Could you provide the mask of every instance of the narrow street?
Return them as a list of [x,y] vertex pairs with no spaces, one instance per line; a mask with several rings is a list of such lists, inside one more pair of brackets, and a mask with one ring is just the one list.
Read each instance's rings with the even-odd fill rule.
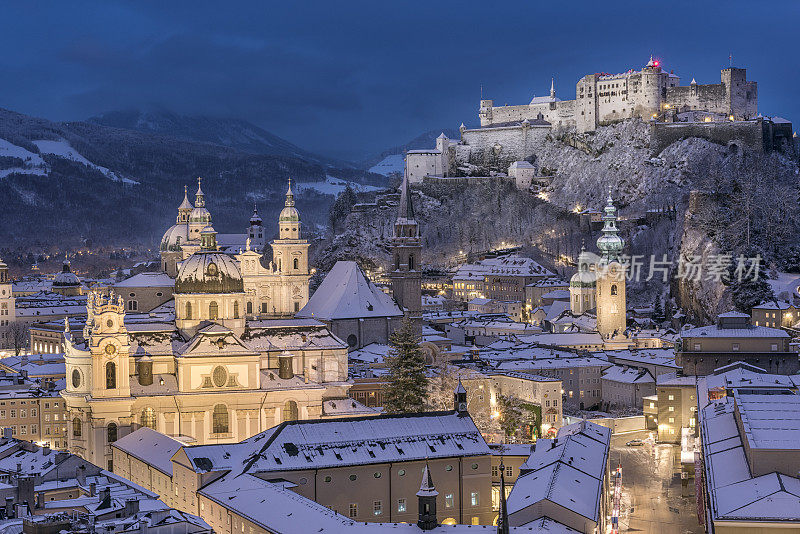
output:
[[[621,462],[623,476],[620,521],[620,532],[645,532],[649,534],[687,534],[692,533],[703,534],[704,528],[698,522],[695,510],[694,489],[694,480],[689,480],[689,496],[681,497],[681,482],[676,460],[679,450],[679,445],[655,444],[648,438],[649,432],[638,432],[611,437],[610,465],[613,471]],[[628,447],[625,443],[636,438],[645,440],[645,445],[638,447]]]

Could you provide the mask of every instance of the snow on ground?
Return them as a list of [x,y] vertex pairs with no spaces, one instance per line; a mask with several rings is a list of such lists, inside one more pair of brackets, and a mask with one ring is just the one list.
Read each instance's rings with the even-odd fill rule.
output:
[[792,273],[777,272],[777,279],[767,279],[767,281],[772,288],[775,295],[779,300],[789,299],[796,291],[798,286],[800,286],[800,275]]
[[22,147],[13,144],[4,139],[0,139],[0,157],[12,157],[21,159],[25,162],[23,166],[13,167],[5,169],[0,169],[0,179],[11,174],[23,174],[47,176],[47,168],[46,164],[40,155],[29,151]]
[[292,186],[299,192],[312,189],[322,194],[335,196],[345,190],[348,185],[356,192],[364,192],[380,190],[382,188],[357,183],[344,180],[328,175],[325,182],[297,182]]
[[404,169],[404,163],[405,163],[403,154],[394,154],[386,157],[374,166],[369,169],[368,172],[379,174],[386,176],[388,176],[393,173],[402,173]]
[[73,148],[66,140],[37,140],[32,142],[39,148],[40,153],[52,155],[77,162],[99,171],[113,181],[119,181],[129,184],[138,184],[139,182],[123,177],[121,177],[109,169],[93,163],[87,159]]

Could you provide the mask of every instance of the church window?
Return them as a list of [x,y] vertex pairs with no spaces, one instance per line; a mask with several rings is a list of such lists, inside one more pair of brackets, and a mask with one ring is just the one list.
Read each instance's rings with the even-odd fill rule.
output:
[[141,416],[141,425],[152,429],[156,431],[156,416],[154,411],[152,407],[147,407],[143,409]]
[[227,407],[223,404],[218,404],[214,406],[212,421],[213,425],[212,431],[216,434],[225,433],[229,433],[229,420]]
[[617,295],[618,290],[617,289],[617,285],[612,285],[611,288],[611,295]]
[[216,387],[224,387],[227,382],[228,376],[227,370],[222,366],[216,366],[212,373],[212,378],[213,382]]
[[298,419],[298,407],[296,402],[292,400],[289,400],[285,402],[283,409],[283,421],[294,421]]
[[129,300],[128,303],[128,311],[138,311],[138,302],[135,300]]
[[253,313],[253,303],[250,301],[249,300],[246,304],[246,312],[248,315],[252,315]]
[[395,254],[395,270],[399,270],[400,266],[400,263],[399,254]]
[[234,319],[238,319],[239,317],[239,302],[237,301],[235,301],[233,305],[233,317]]
[[81,437],[82,433],[82,423],[80,419],[78,418],[74,418],[72,422],[73,430],[73,437]]
[[186,313],[185,314],[185,318],[189,320],[192,319],[192,307],[190,302],[187,302],[185,308]]
[[415,259],[413,254],[411,255],[409,255],[408,266],[409,264],[409,270],[414,270],[415,268]]
[[112,443],[116,441],[118,434],[118,430],[117,426],[114,422],[110,422],[107,428],[107,442]]
[[106,365],[106,389],[116,389],[116,366],[114,362],[108,362]]
[[297,270],[298,268],[299,270],[299,260],[296,258],[294,258],[293,261],[293,269]]
[[73,369],[72,376],[72,384],[74,388],[78,388],[80,386],[81,382],[81,375],[79,370],[77,369]]
[[299,302],[295,301],[294,304],[294,312],[299,312]]
[[262,302],[261,307],[261,313],[265,314],[268,313],[268,303],[266,302]]
[[212,301],[209,305],[209,319],[212,320],[217,320],[219,314],[218,305],[216,301]]

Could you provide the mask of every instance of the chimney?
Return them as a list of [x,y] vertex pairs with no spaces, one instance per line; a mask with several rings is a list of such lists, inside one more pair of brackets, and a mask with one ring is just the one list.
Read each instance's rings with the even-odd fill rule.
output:
[[52,450],[49,445],[50,444],[47,444],[43,446],[42,449],[43,456],[48,456],[52,451]]
[[44,495],[44,491],[41,491],[36,494],[36,503],[35,508],[38,509],[44,509],[45,507]]
[[6,497],[5,504],[5,512],[6,518],[10,518],[13,516],[14,508],[14,498],[12,497]]
[[128,499],[125,503],[124,517],[131,517],[139,512],[139,501],[136,499]]
[[290,379],[294,376],[293,365],[293,355],[287,351],[283,351],[279,356],[279,378],[284,379]]
[[420,489],[417,493],[418,501],[418,520],[417,524],[420,529],[424,531],[431,530],[438,526],[436,503],[436,498],[438,494],[432,481],[428,465],[426,462],[423,474]]
[[89,492],[90,496],[95,496],[97,493],[96,482],[91,482],[89,486]]
[[20,476],[17,480],[17,496],[16,503],[31,503],[35,504],[35,477],[31,476]]
[[86,471],[86,467],[82,464],[76,468],[76,478],[80,486],[85,486],[86,482],[85,471]]

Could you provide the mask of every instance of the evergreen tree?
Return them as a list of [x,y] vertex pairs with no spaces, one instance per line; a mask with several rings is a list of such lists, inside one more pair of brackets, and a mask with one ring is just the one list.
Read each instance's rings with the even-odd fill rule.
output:
[[655,322],[660,322],[664,320],[664,311],[662,307],[661,298],[662,297],[658,296],[657,297],[654,304],[653,314],[653,318]]
[[404,413],[424,411],[427,398],[427,378],[425,366],[425,360],[419,344],[419,339],[415,332],[413,323],[407,319],[403,319],[402,327],[391,335],[389,340],[391,347],[388,360],[389,368],[388,380],[384,388],[384,408],[387,413]]

